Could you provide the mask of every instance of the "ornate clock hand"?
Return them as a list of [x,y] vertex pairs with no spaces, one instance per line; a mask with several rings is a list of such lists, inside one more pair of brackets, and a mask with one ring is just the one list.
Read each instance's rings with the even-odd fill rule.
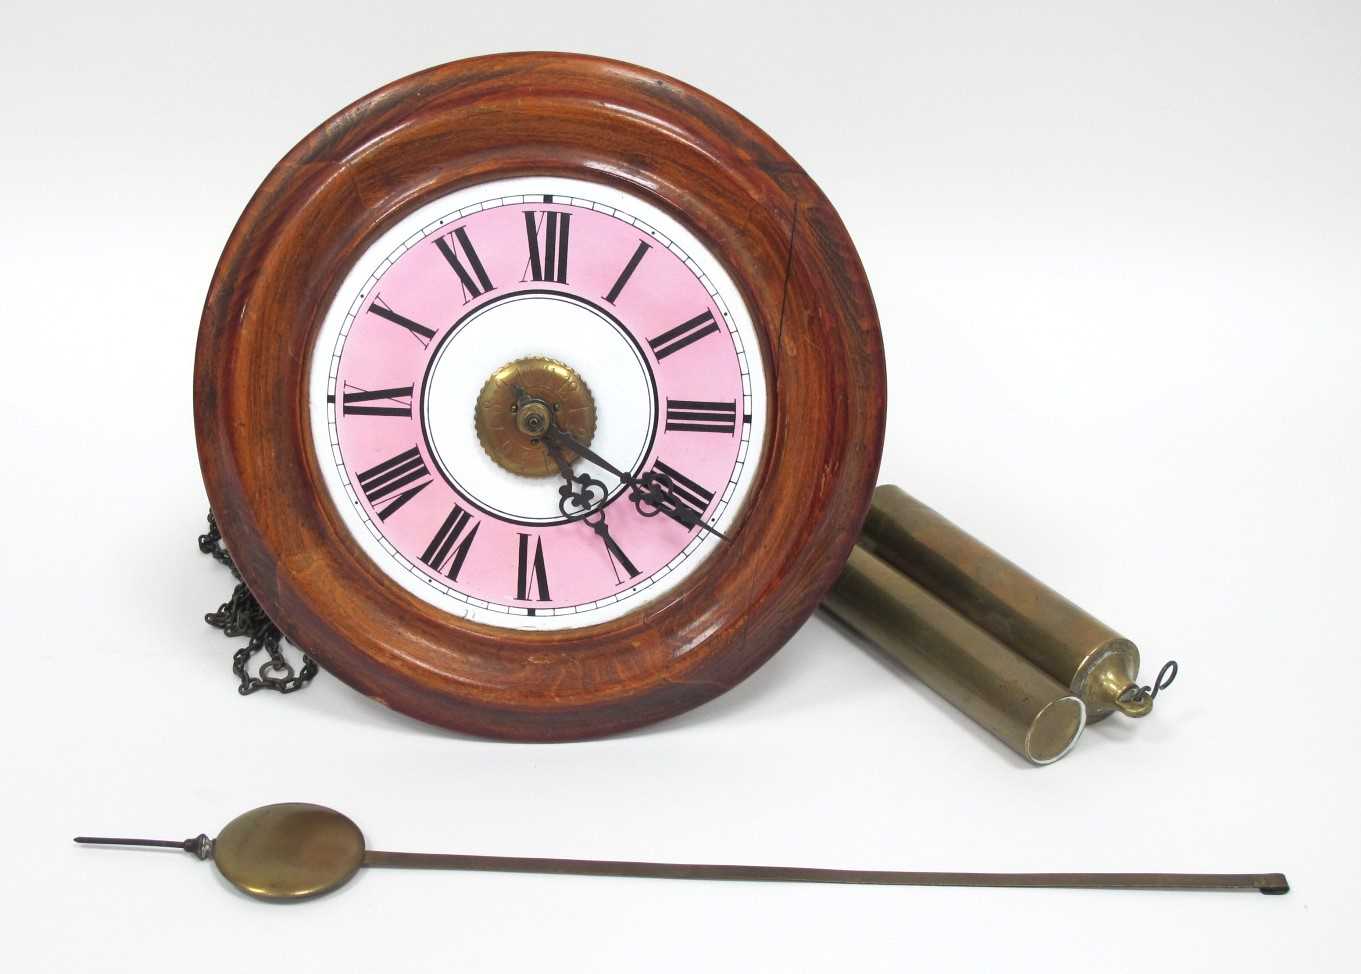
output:
[[[607,491],[603,483],[584,474],[573,476],[570,465],[563,454],[560,446],[552,438],[544,437],[543,444],[565,480],[565,484],[559,487],[560,498],[559,507],[564,516],[574,520],[582,520],[599,536],[611,558],[611,563],[618,583],[623,585],[623,580],[618,575],[618,568],[622,567],[629,578],[635,578],[641,573],[612,536],[607,525],[604,507]],[[591,496],[593,489],[599,489],[600,499],[596,505]],[[584,512],[574,516],[568,509],[569,505]]]
[[[565,483],[559,490],[563,498],[560,506],[570,497],[578,497],[578,503],[574,506],[581,507],[588,506],[588,497],[580,497],[576,487],[578,479],[572,472],[570,464],[566,459],[560,447],[553,441],[544,438],[543,444],[550,457],[556,465]],[[583,493],[587,491],[590,478],[583,476],[582,485]],[[565,516],[571,516],[567,511],[563,510]],[[521,392],[517,389],[517,395]]]
[[544,438],[545,442],[555,443],[559,449],[565,446],[596,465],[618,477],[623,483],[632,486],[636,484],[635,478],[619,469],[578,441],[558,424],[554,423],[545,431]]
[[[722,532],[706,523],[700,514],[675,499],[671,491],[669,478],[659,474],[646,474],[641,478],[636,478],[618,468],[591,450],[558,425],[552,424],[543,436],[545,443],[553,442],[560,448],[565,447],[616,476],[623,483],[631,488],[630,498],[645,516],[653,516],[659,511],[686,528],[699,527],[726,542],[730,540]],[[641,503],[649,504],[655,509],[651,515],[642,511]]]

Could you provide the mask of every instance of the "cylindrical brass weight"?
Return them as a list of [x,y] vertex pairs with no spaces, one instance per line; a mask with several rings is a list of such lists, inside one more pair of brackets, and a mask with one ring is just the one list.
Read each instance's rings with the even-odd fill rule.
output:
[[877,488],[859,543],[970,620],[1022,655],[1082,698],[1090,721],[1099,720],[1117,710],[1136,718],[1151,711],[1152,698],[1136,691],[1140,656],[1135,645],[898,487],[883,484]]
[[917,678],[991,732],[1023,757],[1037,764],[1048,764],[1068,753],[1087,722],[1083,701],[1022,657],[927,593],[923,588],[858,545],[852,551],[846,569],[822,602],[825,608],[907,667]]

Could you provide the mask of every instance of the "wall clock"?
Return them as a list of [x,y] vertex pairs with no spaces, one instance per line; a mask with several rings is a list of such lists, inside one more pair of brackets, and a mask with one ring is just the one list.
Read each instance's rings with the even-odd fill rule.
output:
[[250,589],[288,638],[353,687],[419,720],[482,735],[529,740],[573,739],[615,732],[677,714],[729,689],[768,659],[808,616],[847,562],[874,488],[884,430],[885,372],[878,322],[863,269],[837,213],[803,170],[764,133],[724,104],[678,81],[634,66],[572,54],[512,54],[456,62],[413,75],[366,96],[322,124],[275,166],[242,215],[217,266],[202,316],[195,370],[195,425],[205,484],[225,541]]

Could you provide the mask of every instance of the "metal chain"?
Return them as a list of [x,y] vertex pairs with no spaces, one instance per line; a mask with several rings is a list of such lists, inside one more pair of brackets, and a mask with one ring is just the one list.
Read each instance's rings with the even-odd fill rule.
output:
[[[269,689],[281,693],[292,693],[306,686],[320,672],[317,663],[304,653],[302,668],[296,671],[280,650],[283,633],[269,618],[245,584],[224,544],[214,516],[211,511],[207,514],[208,532],[198,537],[199,550],[227,567],[238,581],[230,599],[216,610],[205,615],[205,621],[231,638],[249,636],[249,642],[234,653],[232,670],[239,680],[238,692],[244,696],[261,689]],[[253,658],[262,651],[268,656],[258,667],[255,675],[251,675],[248,668]]]

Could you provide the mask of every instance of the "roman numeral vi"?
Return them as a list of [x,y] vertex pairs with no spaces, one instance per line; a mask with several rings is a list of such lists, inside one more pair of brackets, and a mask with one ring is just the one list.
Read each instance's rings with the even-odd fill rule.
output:
[[548,601],[550,597],[541,539],[535,535],[532,559],[530,553],[530,534],[519,533],[517,584],[516,600],[530,600],[532,592],[536,585],[538,590],[537,601]]

